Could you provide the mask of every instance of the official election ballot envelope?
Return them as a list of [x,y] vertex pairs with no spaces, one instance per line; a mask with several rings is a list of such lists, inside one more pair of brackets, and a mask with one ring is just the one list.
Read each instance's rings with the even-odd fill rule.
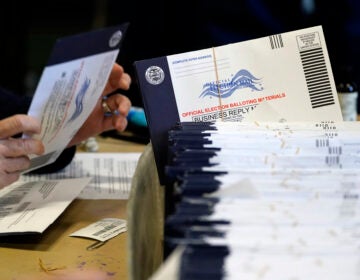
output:
[[34,137],[42,140],[45,146],[45,152],[43,156],[31,156],[31,166],[27,171],[49,164],[55,161],[87,118],[100,98],[112,68],[119,52],[128,23],[118,26],[110,27],[60,39],[55,44],[47,64],[43,71],[32,102],[28,114],[38,119],[41,123],[41,134],[34,136],[24,135],[24,137]]
[[160,155],[166,149],[167,141],[166,132],[178,121],[187,122],[263,120],[271,121],[342,120],[342,117],[322,27],[314,27],[216,47],[135,62],[136,71],[143,100],[151,138],[157,163],[163,168],[166,158]]

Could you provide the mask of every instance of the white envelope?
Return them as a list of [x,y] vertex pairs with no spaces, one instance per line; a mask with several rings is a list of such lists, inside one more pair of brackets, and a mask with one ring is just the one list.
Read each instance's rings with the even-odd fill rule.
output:
[[342,116],[322,28],[321,26],[314,27],[270,36],[191,52],[167,56],[168,63],[179,115],[181,121],[221,121],[235,120],[240,121],[249,119],[278,121],[283,120],[291,121],[320,120],[342,120]]

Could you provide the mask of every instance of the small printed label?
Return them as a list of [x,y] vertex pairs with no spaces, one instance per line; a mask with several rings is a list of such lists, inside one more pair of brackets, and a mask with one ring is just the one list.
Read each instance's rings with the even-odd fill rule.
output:
[[95,239],[99,241],[104,242],[116,236],[121,233],[125,232],[127,229],[127,224],[126,220],[114,218],[105,218],[75,232],[69,235],[75,237],[83,237],[88,238]]
[[314,48],[320,48],[321,46],[319,33],[317,32],[311,32],[313,33],[308,33],[300,35],[295,38],[297,38],[298,46],[300,51],[303,51]]

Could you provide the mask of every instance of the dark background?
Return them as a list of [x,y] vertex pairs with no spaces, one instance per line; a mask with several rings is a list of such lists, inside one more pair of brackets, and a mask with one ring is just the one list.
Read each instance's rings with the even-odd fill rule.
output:
[[236,42],[322,24],[336,84],[350,79],[360,85],[360,1],[352,0],[334,1],[314,0],[213,0],[153,1],[135,0],[127,1],[113,0],[61,1],[53,0],[51,1],[3,1],[1,6],[0,45],[0,85],[20,94],[32,95],[55,40],[60,37],[125,22],[131,22],[117,61],[133,76],[133,83],[129,92],[125,92],[135,105],[142,105],[141,95],[138,91],[133,68],[133,61]]

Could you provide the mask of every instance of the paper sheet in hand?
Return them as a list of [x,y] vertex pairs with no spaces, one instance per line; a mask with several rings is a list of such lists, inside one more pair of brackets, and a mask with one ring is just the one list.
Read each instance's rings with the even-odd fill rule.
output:
[[45,152],[43,156],[31,156],[31,166],[26,172],[48,164],[55,161],[87,118],[99,100],[119,51],[127,26],[124,24],[60,39],[55,44],[47,65],[44,69],[29,109],[28,114],[38,119],[41,123],[41,135],[32,136],[42,140],[45,146]]
[[179,121],[223,121],[264,120],[271,121],[342,120],[342,117],[324,36],[321,26],[314,27],[270,36],[222,46],[134,62],[138,78],[155,155],[161,181],[166,158],[164,152],[167,147],[167,131]]

